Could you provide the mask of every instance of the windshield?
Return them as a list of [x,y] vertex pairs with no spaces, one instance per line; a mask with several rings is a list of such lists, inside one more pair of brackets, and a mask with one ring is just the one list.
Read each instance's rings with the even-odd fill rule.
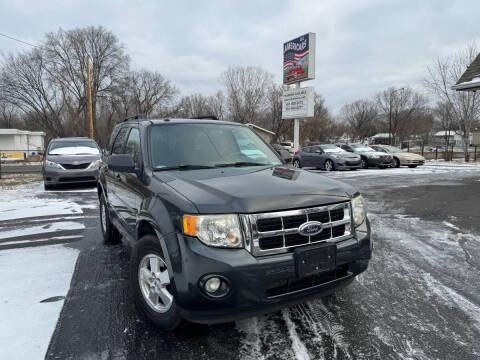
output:
[[78,141],[55,141],[50,144],[48,154],[51,155],[99,155],[99,150],[95,142],[87,140],[80,140]]
[[387,151],[391,153],[394,153],[405,152],[401,149],[393,146],[385,145],[382,147],[387,150]]
[[358,144],[353,144],[349,145],[356,151],[365,152],[374,152],[375,150],[370,147],[364,145]]
[[321,145],[320,148],[326,153],[346,153],[346,151],[334,145]]
[[152,127],[150,133],[150,146],[152,158],[152,165],[154,169],[182,167],[186,169],[192,169],[192,166],[203,167],[254,165],[280,165],[281,161],[277,156],[251,129],[242,126],[223,124],[190,124],[157,125]]

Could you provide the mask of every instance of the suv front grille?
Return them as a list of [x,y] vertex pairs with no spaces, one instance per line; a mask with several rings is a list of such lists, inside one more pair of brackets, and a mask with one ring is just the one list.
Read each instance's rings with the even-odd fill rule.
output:
[[[339,242],[351,236],[350,202],[344,202],[342,203],[312,208],[266,213],[247,215],[243,215],[242,220],[247,229],[247,238],[253,254],[257,256],[289,252],[292,248],[313,243],[328,241]],[[317,221],[322,223],[324,229],[319,233],[312,236],[306,236],[299,233],[299,227],[309,221]]]

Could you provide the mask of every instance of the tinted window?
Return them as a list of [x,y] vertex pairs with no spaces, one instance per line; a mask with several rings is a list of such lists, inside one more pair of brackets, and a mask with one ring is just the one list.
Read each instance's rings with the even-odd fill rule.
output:
[[278,165],[282,163],[277,156],[251,129],[242,126],[222,124],[174,124],[153,126],[150,132],[150,142],[153,166],[158,169],[183,165],[194,165],[211,166],[241,162],[251,162]]
[[130,154],[133,158],[136,166],[138,166],[141,157],[140,156],[140,139],[139,130],[136,128],[132,128],[128,137],[126,145],[124,151],[125,154]]
[[119,132],[114,142],[112,150],[112,154],[121,154],[122,152],[123,147],[128,128],[124,127]]
[[304,147],[303,149],[302,147],[302,152],[309,153],[310,153],[311,149],[310,147]]

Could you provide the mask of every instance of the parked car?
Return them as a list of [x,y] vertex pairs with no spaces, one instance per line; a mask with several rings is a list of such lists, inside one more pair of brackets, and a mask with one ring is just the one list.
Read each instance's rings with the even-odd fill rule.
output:
[[101,164],[99,148],[95,141],[87,138],[81,138],[75,137],[73,138],[60,138],[51,140],[48,145],[45,152],[43,164],[43,176],[45,189],[48,190],[55,188],[58,184],[67,184],[90,183],[94,184],[97,182],[99,166]]
[[283,147],[293,155],[295,153],[295,149],[294,144],[293,142],[282,142],[278,145],[284,146]]
[[293,162],[293,166],[298,168],[303,167],[312,167],[321,168],[327,171],[346,169],[353,170],[359,169],[361,166],[361,159],[360,155],[350,153],[335,145],[329,144],[308,146],[301,149],[294,157]]
[[365,169],[369,167],[375,167],[382,168],[391,167],[393,163],[393,157],[385,152],[380,152],[375,150],[371,147],[363,144],[357,143],[350,144],[338,144],[336,145],[351,153],[355,153],[361,156],[361,167]]
[[396,147],[388,145],[372,145],[371,147],[377,151],[387,153],[393,156],[393,167],[407,166],[411,168],[414,168],[420,165],[424,165],[426,159],[422,156],[414,153],[410,153]]
[[[366,270],[371,256],[370,227],[363,198],[355,187],[311,172],[285,167],[276,153],[251,129],[241,124],[209,120],[182,119],[136,120],[123,122],[114,128],[106,153],[107,166],[102,166],[98,183],[101,227],[105,243],[121,239],[132,246],[129,279],[138,312],[162,329],[173,330],[183,319],[206,324],[227,322],[268,312],[303,302],[310,297],[326,295],[352,282],[357,275]],[[241,151],[239,143],[242,139],[252,143],[263,157],[253,159]]]
[[273,144],[272,146],[275,150],[286,163],[291,163],[292,161],[292,154],[281,145],[279,144]]

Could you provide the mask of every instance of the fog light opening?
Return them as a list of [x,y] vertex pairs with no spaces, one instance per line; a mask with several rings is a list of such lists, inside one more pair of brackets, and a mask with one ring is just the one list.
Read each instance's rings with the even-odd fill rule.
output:
[[228,281],[224,277],[213,275],[209,275],[202,278],[199,284],[205,294],[211,297],[217,298],[226,296],[229,292],[229,286]]

